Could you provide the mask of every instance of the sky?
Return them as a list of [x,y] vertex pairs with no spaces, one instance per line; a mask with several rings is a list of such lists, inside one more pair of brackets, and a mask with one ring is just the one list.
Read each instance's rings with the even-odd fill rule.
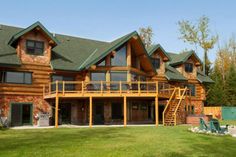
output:
[[[50,32],[88,38],[105,41],[111,41],[133,31],[138,31],[140,27],[152,26],[154,33],[153,43],[160,43],[167,52],[180,52],[186,49],[195,49],[195,47],[186,43],[179,39],[180,35],[178,25],[178,21],[183,20],[187,20],[195,22],[204,15],[210,18],[210,24],[209,26],[212,34],[219,34],[219,43],[209,53],[209,57],[211,61],[214,61],[218,45],[222,46],[232,35],[236,33],[236,1],[232,0],[42,0],[38,1],[34,0],[7,0],[0,2],[0,24],[3,24],[22,27],[26,27],[39,20]],[[199,47],[197,54],[202,58],[203,54],[202,50]]]

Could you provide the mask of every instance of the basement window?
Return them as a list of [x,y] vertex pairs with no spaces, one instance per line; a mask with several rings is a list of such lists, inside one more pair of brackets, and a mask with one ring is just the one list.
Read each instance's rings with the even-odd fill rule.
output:
[[26,53],[32,55],[43,55],[44,49],[44,42],[40,41],[31,40],[27,40],[26,43]]
[[185,71],[189,73],[192,73],[193,71],[193,64],[191,63],[185,63]]

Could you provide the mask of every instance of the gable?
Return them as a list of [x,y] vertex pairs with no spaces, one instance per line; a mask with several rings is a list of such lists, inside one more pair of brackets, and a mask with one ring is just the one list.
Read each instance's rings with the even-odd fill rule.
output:
[[32,31],[41,33],[47,38],[49,42],[53,47],[57,45],[58,43],[57,39],[53,37],[53,35],[39,22],[37,22],[35,23],[30,26],[26,28],[21,30],[12,36],[8,43],[10,45],[14,47],[15,49],[16,45],[16,44],[20,37]]
[[147,51],[150,57],[151,56],[152,56],[156,54],[160,55],[162,57],[163,61],[169,61],[170,60],[170,56],[168,54],[160,44],[156,44],[158,45],[153,45],[147,49]]
[[176,66],[184,63],[190,58],[192,58],[194,61],[196,66],[198,66],[202,64],[201,60],[199,58],[194,51],[187,51],[189,52],[184,52],[179,54],[171,53],[167,53],[170,55],[171,59],[169,63],[172,66]]

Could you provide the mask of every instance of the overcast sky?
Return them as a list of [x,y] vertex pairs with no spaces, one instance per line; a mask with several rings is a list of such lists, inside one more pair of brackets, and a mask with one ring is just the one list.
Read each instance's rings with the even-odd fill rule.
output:
[[[179,39],[178,21],[184,19],[196,22],[197,19],[203,15],[210,17],[210,28],[213,34],[219,34],[221,45],[226,42],[231,35],[236,32],[236,1],[232,0],[152,0],[89,0],[42,0],[38,1],[30,0],[12,0],[10,1],[1,2],[0,7],[0,24],[4,24],[23,27],[26,27],[39,20],[49,31],[64,34],[106,41],[111,41],[123,35],[139,29],[141,27],[151,26],[154,31],[154,42],[162,45],[166,51],[175,52],[179,52],[185,49],[194,49],[194,46],[185,43]],[[218,46],[210,51],[210,60],[214,60],[216,51]],[[198,54],[202,59],[202,50],[198,49]]]

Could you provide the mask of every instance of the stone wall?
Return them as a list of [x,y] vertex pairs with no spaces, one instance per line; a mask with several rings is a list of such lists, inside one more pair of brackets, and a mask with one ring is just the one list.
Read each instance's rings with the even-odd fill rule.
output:
[[[17,53],[19,57],[20,58],[22,63],[26,63],[43,64],[48,65],[50,64],[51,56],[51,46],[50,46],[47,38],[39,31],[38,31],[34,30],[36,31],[32,31],[28,33],[27,33],[20,38],[17,48]],[[26,49],[26,40],[30,40],[43,41],[44,43],[44,54],[42,56],[36,55],[31,55],[27,54]]]
[[11,119],[10,115],[11,111],[10,111],[12,102],[13,103],[32,103],[33,105],[33,113],[32,117],[33,121],[33,125],[37,125],[37,119],[34,117],[40,112],[52,113],[51,112],[51,107],[48,102],[44,100],[42,96],[28,96],[14,95],[16,96],[10,95],[4,95],[6,96],[1,96],[0,101],[0,108],[2,112],[2,116],[4,116],[8,117],[9,121]]

